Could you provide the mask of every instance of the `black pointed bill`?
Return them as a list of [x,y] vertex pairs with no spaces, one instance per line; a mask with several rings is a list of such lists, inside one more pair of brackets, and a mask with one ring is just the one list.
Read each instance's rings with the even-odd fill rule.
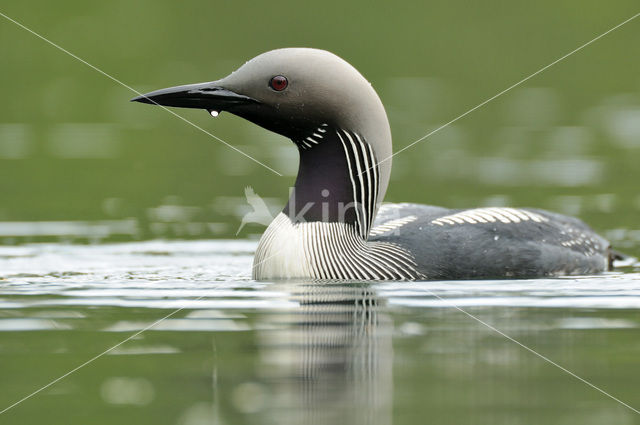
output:
[[227,111],[231,110],[236,106],[244,105],[258,102],[253,98],[239,94],[222,87],[216,82],[202,83],[178,86],[154,91],[131,99],[131,101],[164,106],[175,107],[204,109],[212,111]]

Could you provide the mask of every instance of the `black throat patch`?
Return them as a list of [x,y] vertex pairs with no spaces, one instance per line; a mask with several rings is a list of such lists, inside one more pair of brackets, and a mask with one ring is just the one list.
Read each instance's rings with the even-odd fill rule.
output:
[[324,126],[304,139],[293,141],[299,146],[300,156],[300,164],[297,178],[288,203],[283,211],[294,223],[307,222],[340,222],[354,225],[362,237],[366,238],[372,222],[377,200],[379,173],[373,149],[362,137],[355,133]]

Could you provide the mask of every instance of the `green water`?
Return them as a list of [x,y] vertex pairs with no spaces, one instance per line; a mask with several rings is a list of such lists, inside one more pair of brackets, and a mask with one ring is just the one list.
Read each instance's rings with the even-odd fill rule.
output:
[[0,366],[0,408],[5,409],[68,372],[72,373],[1,414],[2,424],[98,424],[125,423],[148,424],[379,424],[639,424],[639,408],[640,263],[622,273],[591,277],[510,281],[359,283],[334,284],[253,282],[247,275],[255,243],[224,241],[153,242],[87,246],[50,244],[0,248]]
[[[318,285],[253,282],[249,277],[255,240],[265,227],[250,223],[235,237],[242,217],[249,210],[243,190],[250,185],[275,213],[284,205],[297,168],[297,154],[290,142],[225,113],[214,120],[203,111],[177,111],[185,118],[278,171],[281,178],[162,109],[127,102],[137,94],[0,16],[0,411],[0,422],[10,424],[301,424],[639,424],[640,341],[640,265],[606,276],[530,281]],[[639,12],[637,1],[450,2],[442,1],[372,4],[361,2],[80,2],[4,1],[0,11],[139,92],[222,77],[262,51],[289,46],[309,46],[333,51],[354,65],[372,82],[387,108],[396,151],[408,145]],[[454,208],[503,205],[545,208],[580,217],[624,251],[640,257],[640,57],[637,53],[640,19],[614,31],[394,157],[392,179],[385,201],[430,203]],[[17,405],[12,405],[100,354],[105,354]]]

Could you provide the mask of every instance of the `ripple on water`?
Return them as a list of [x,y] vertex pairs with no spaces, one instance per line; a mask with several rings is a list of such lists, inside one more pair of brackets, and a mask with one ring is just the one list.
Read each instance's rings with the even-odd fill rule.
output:
[[71,329],[71,326],[52,320],[29,318],[10,318],[8,319],[0,319],[0,332],[7,331],[16,331],[20,332],[27,331],[56,330],[66,330]]
[[[247,309],[286,309],[296,305],[287,291],[266,282],[255,282],[249,277],[256,243],[251,241],[156,241],[95,245],[34,244],[15,247],[0,247],[0,309],[48,308],[66,306],[112,306],[128,308],[187,309],[206,310],[211,317],[206,317],[197,325],[193,324],[194,318],[188,318],[189,324],[167,320],[166,326],[182,326],[186,329],[203,326],[211,330],[226,326],[231,330],[233,319],[214,316],[221,311]],[[640,273],[630,272],[591,276],[528,280],[449,281],[373,283],[373,288],[392,305],[414,308],[488,307],[498,306],[592,308],[640,308]],[[8,327],[52,327],[50,322],[6,323]],[[138,329],[145,324],[119,324],[129,330]]]

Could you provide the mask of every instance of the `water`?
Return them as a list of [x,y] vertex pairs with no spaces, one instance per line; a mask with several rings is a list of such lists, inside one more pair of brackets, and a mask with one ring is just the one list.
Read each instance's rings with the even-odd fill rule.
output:
[[[640,424],[632,411],[481,323],[489,324],[638,410],[640,363],[637,266],[603,276],[530,281],[435,282],[310,285],[302,283],[257,283],[248,278],[255,239],[265,228],[242,220],[251,209],[246,193],[259,194],[272,216],[284,206],[297,170],[297,153],[291,142],[227,113],[214,120],[200,111],[174,111],[219,139],[213,138],[160,109],[129,102],[134,93],[7,20],[0,17],[1,94],[0,121],[0,410],[122,342],[103,356],[0,415],[0,422],[11,424],[347,424]],[[4,0],[0,11],[140,92],[223,77],[259,53],[278,47],[307,46],[332,50],[358,68],[380,94],[390,120],[396,152],[638,12],[636,0],[600,1],[476,2],[429,1],[377,6],[358,1],[272,2],[63,2]],[[640,166],[640,95],[636,21],[626,24],[394,157],[387,201],[425,203],[453,208],[503,206],[544,208],[580,217],[624,252],[640,257]],[[279,172],[283,178],[225,146],[220,139]],[[245,241],[210,241],[237,235]]]
[[637,410],[640,405],[639,381],[640,325],[640,264],[607,275],[534,280],[360,283],[256,282],[249,277],[255,241],[152,241],[93,245],[31,244],[0,248],[0,363],[4,374],[0,384],[0,411],[99,354],[104,355],[2,414],[3,423],[83,423],[258,424],[343,423],[389,425],[424,423],[471,424],[640,424],[638,414],[535,354],[545,357]]

